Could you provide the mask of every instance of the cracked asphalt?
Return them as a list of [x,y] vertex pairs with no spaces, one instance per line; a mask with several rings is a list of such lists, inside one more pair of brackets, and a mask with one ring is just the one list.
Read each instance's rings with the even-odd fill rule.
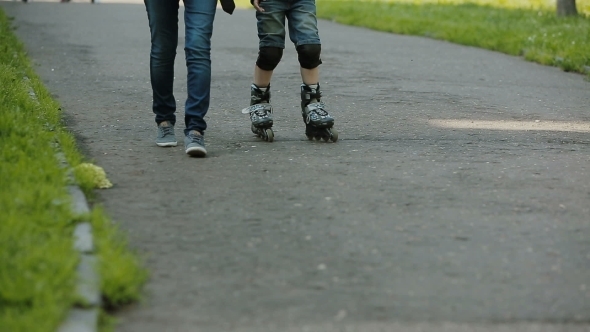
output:
[[[329,111],[335,116],[340,140],[335,144],[307,140],[299,112],[299,77],[295,49],[289,45],[272,81],[276,142],[263,142],[250,132],[249,119],[239,111],[247,105],[257,45],[254,11],[238,9],[231,17],[219,10],[214,27],[212,97],[206,134],[208,159],[187,158],[181,147],[157,148],[149,82],[149,29],[143,4],[0,2],[11,17],[40,77],[63,107],[65,119],[87,157],[104,168],[115,187],[98,192],[98,201],[129,236],[131,246],[143,256],[151,273],[144,301],[117,312],[118,332],[203,331],[207,332],[318,331],[590,331],[590,83],[585,77],[493,52],[417,37],[402,36],[319,21],[323,46],[321,82]],[[186,93],[186,72],[181,45],[177,57],[175,95],[182,107]]]

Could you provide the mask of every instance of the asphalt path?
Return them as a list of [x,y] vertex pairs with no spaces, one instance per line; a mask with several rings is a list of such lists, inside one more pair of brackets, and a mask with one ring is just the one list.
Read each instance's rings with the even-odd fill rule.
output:
[[[423,38],[394,35],[319,21],[323,46],[321,83],[328,109],[335,117],[340,140],[334,144],[307,140],[299,111],[299,76],[295,50],[289,45],[272,81],[276,142],[263,142],[250,132],[249,119],[239,111],[246,106],[258,44],[253,10],[237,10],[232,17],[218,10],[214,31],[212,94],[206,137],[208,159],[188,158],[181,147],[157,148],[149,79],[149,29],[143,4],[0,2],[0,6],[11,16],[40,77],[62,106],[66,121],[87,157],[106,170],[114,188],[98,192],[98,201],[129,236],[132,247],[139,251],[151,273],[144,301],[117,312],[119,332],[194,331],[460,331],[590,331],[590,83],[583,76],[493,52]],[[186,90],[186,74],[182,45],[178,51],[175,92],[181,121]],[[181,138],[183,126],[176,126],[177,137]]]

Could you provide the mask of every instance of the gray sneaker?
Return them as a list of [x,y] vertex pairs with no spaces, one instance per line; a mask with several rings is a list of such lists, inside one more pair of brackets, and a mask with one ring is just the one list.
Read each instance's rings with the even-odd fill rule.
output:
[[158,130],[157,134],[156,143],[158,146],[165,147],[177,146],[177,142],[174,131],[174,126],[168,121],[162,121],[158,126]]
[[184,140],[185,146],[185,152],[192,157],[205,157],[207,153],[205,147],[204,138],[202,134],[195,130],[192,130],[186,135]]

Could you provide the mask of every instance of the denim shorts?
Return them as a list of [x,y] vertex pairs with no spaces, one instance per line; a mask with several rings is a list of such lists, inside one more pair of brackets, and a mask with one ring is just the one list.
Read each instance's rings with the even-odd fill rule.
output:
[[285,40],[286,30],[285,21],[287,20],[289,35],[290,39],[296,46],[310,44],[321,44],[317,26],[316,9],[315,0],[261,0],[260,5],[265,11],[256,13],[258,34],[259,38],[259,47],[274,47],[285,48]]

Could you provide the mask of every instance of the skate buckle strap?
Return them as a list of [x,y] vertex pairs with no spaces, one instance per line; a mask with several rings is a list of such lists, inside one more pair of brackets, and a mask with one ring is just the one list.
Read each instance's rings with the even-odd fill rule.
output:
[[264,116],[268,112],[272,113],[272,107],[270,104],[266,103],[262,103],[258,104],[252,105],[241,110],[242,114],[248,114],[255,113],[260,116]]
[[311,112],[315,112],[321,115],[327,114],[327,112],[323,109],[325,108],[325,104],[322,102],[317,102],[315,103],[311,103],[307,105],[308,110]]

